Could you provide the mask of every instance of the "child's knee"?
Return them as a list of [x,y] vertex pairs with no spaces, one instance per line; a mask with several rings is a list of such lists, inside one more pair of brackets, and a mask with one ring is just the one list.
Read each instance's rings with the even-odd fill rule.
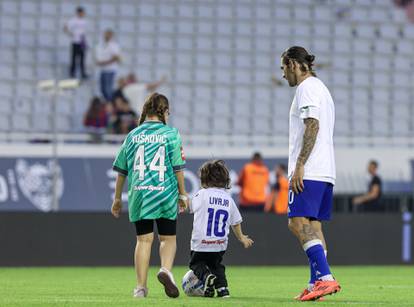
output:
[[154,237],[153,233],[149,233],[151,234],[146,234],[137,236],[137,243],[141,243],[152,244]]

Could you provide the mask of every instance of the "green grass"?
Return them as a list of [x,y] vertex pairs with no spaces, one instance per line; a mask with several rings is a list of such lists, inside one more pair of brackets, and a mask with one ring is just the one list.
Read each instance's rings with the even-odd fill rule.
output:
[[[75,267],[57,268],[0,268],[0,306],[162,306],[291,306],[303,304],[315,304],[335,306],[414,306],[414,267],[404,266],[373,267],[367,266],[355,267],[333,267],[335,275],[342,285],[342,291],[336,295],[327,297],[326,302],[314,302],[306,303],[296,302],[291,299],[306,285],[308,274],[306,267],[234,267],[230,266],[226,268],[232,298],[227,299],[211,298],[189,298],[182,294],[176,299],[169,299],[165,295],[155,276],[157,269],[152,267],[149,276],[149,296],[145,299],[132,299],[132,291],[135,279],[133,268],[117,267],[101,268],[79,268]],[[178,281],[188,269],[184,267],[178,267],[173,270]]]

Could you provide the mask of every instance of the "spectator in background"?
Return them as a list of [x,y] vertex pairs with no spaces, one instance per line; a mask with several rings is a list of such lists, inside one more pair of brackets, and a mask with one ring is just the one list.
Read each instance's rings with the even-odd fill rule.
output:
[[137,122],[138,118],[136,113],[132,110],[128,102],[121,97],[117,97],[114,102],[114,116],[113,129],[114,133],[119,134],[127,134],[137,126]]
[[121,58],[121,52],[118,43],[113,40],[114,34],[112,30],[106,30],[104,34],[104,40],[97,45],[95,54],[96,62],[99,68],[99,79],[101,92],[106,101],[111,101],[113,97],[115,75],[116,75]]
[[269,171],[263,162],[262,157],[260,153],[256,152],[253,156],[251,162],[247,163],[243,168],[241,172],[239,177],[238,184],[241,188],[240,195],[240,209],[245,212],[249,211],[254,212],[263,212],[264,210],[266,199],[266,192],[269,182]]
[[268,212],[272,212],[276,214],[286,215],[287,213],[288,204],[289,186],[289,182],[286,174],[287,170],[286,166],[282,164],[277,166],[275,171],[276,175],[276,181],[272,188],[271,187],[271,192],[266,202],[265,211]]
[[378,166],[378,162],[374,160],[371,160],[368,165],[368,173],[372,176],[368,186],[368,192],[362,195],[353,198],[352,202],[355,208],[360,212],[364,212],[381,211],[380,202],[382,191],[382,183],[381,179],[377,174]]
[[106,104],[102,103],[99,97],[92,97],[89,108],[87,112],[84,117],[84,125],[89,133],[91,134],[93,142],[100,142],[103,134],[106,130],[108,125],[109,119],[109,115]]
[[130,73],[126,79],[126,84],[122,91],[125,98],[129,101],[132,108],[138,113],[142,110],[144,103],[146,98],[150,92],[154,92],[157,88],[166,82],[167,79],[165,75],[158,81],[147,83],[140,83],[134,73]]
[[127,84],[126,78],[122,77],[120,77],[117,82],[117,87],[116,89],[113,93],[112,101],[115,101],[116,98],[120,97],[125,100],[127,100],[123,94],[123,89]]
[[81,77],[84,79],[88,78],[85,68],[85,64],[84,62],[87,46],[86,38],[87,22],[85,18],[85,11],[83,7],[77,7],[76,12],[76,16],[68,20],[64,26],[64,32],[70,36],[72,42],[71,55],[70,76],[75,79],[76,75],[76,64],[79,60],[79,65],[81,73]]

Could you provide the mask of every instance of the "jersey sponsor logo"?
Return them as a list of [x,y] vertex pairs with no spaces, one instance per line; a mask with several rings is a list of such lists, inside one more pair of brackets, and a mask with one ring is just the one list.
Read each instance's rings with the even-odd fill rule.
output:
[[134,191],[141,191],[145,190],[150,191],[156,191],[161,192],[165,190],[165,187],[163,186],[157,186],[150,185],[146,186],[134,186]]
[[225,244],[225,240],[204,240],[204,239],[200,242],[203,244],[208,245],[221,244]]
[[165,144],[166,142],[166,137],[165,135],[153,134],[148,135],[143,133],[141,133],[133,137],[132,140],[133,143],[160,143]]

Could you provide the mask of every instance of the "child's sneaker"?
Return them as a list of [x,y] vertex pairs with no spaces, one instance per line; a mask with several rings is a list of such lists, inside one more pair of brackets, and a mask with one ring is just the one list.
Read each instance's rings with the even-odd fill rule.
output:
[[143,298],[147,297],[148,293],[148,289],[143,287],[138,287],[134,289],[133,296],[135,298]]
[[165,292],[168,297],[175,298],[179,296],[179,291],[175,283],[175,281],[171,272],[164,268],[161,268],[158,274],[157,273],[157,277],[160,283],[164,286]]
[[225,287],[224,287],[217,289],[217,296],[223,298],[229,298],[230,296],[229,290]]
[[214,274],[210,274],[205,278],[204,287],[204,296],[207,297],[214,297],[215,292],[214,288],[214,284],[216,277]]

